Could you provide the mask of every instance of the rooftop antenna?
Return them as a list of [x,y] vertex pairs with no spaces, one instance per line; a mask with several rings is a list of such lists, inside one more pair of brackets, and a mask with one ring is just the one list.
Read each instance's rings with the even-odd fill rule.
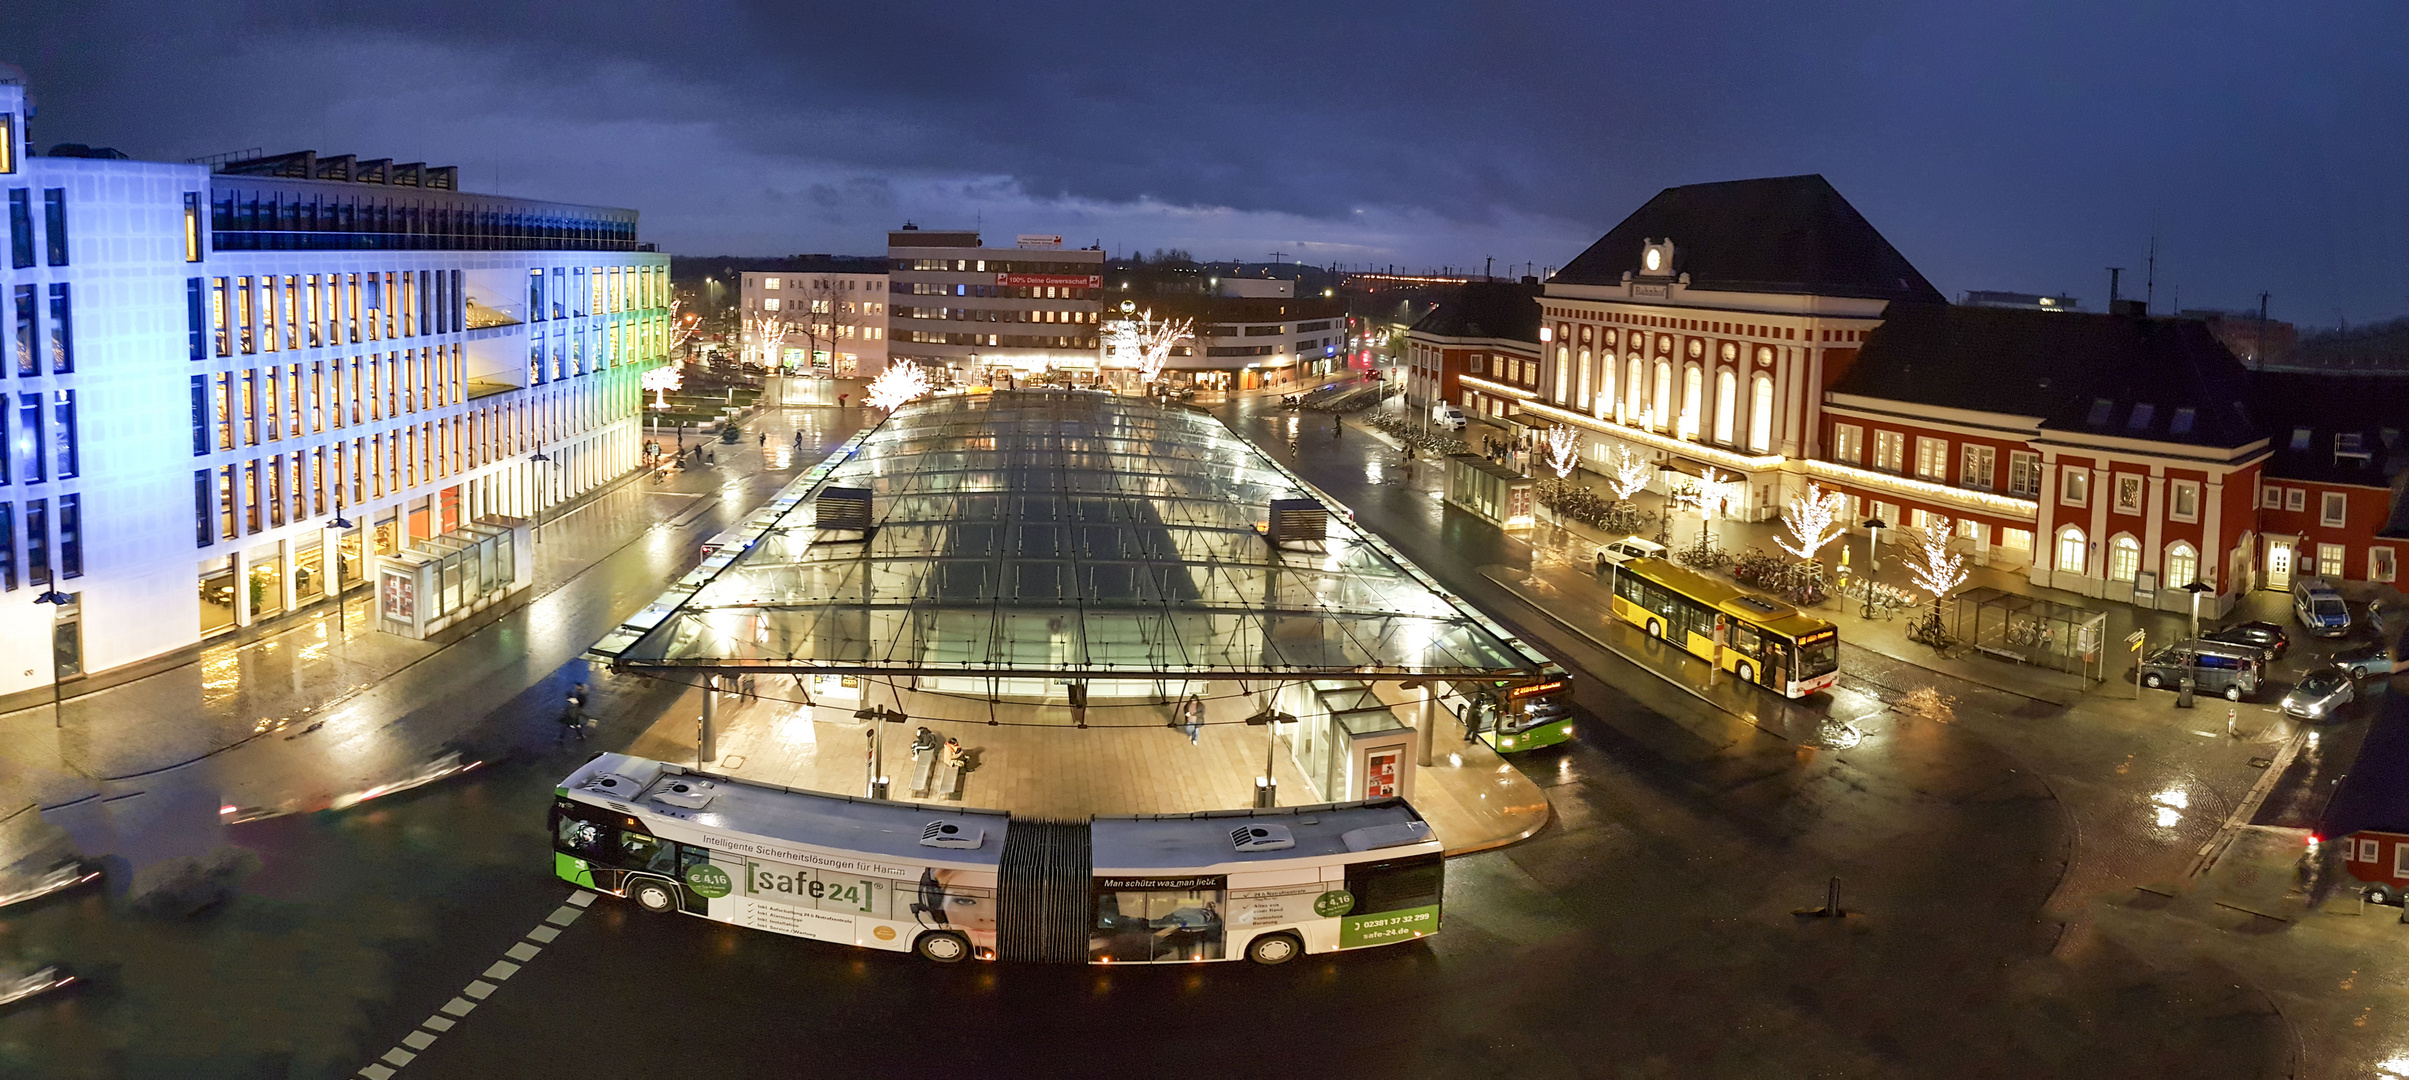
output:
[[1484,280],[1493,280],[1493,272],[1494,256],[1485,257],[1484,268]]
[[2120,283],[2122,267],[2108,267],[2111,277],[2109,303],[2111,312],[2115,311],[2115,306],[2120,297]]
[[2156,245],[2156,239],[2153,232],[2150,243],[2145,282],[2145,308],[2154,304],[2155,251]]

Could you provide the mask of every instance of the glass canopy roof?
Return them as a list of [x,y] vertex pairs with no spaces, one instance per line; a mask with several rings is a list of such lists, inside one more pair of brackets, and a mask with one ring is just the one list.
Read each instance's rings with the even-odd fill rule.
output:
[[[1548,660],[1455,598],[1379,540],[1335,512],[1318,542],[1276,548],[1265,537],[1272,499],[1326,499],[1201,410],[1091,392],[1009,391],[938,398],[904,407],[795,481],[748,523],[722,536],[698,568],[591,652],[618,665],[731,671],[1097,677],[1282,677],[1342,673],[1396,677],[1537,674]],[[873,498],[869,533],[817,527],[817,497],[840,488],[867,488]]]

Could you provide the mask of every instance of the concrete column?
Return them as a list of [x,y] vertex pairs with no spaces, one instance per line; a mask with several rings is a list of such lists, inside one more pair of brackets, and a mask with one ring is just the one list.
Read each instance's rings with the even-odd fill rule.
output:
[[2228,556],[2222,535],[2221,520],[2224,483],[2212,477],[2204,486],[2203,527],[2201,548],[2199,558],[2202,580],[2220,588],[2220,602],[2224,590],[2239,585],[2225,580]]
[[697,768],[704,768],[717,759],[715,723],[717,675],[706,675],[703,686],[702,708],[698,724]]
[[1435,689],[1425,686],[1417,711],[1417,747],[1416,763],[1418,767],[1429,768],[1432,764],[1432,747],[1435,731],[1434,719],[1437,712],[1435,705]]
[[2052,452],[2043,449],[2040,456],[2041,482],[2037,498],[2033,560],[2027,576],[2033,583],[2046,586],[2053,580],[2056,564],[2056,529],[2055,508],[2058,496],[2058,465]]

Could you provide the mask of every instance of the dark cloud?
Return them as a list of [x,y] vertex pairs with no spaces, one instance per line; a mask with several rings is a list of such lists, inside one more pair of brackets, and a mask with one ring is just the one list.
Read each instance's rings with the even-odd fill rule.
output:
[[1264,244],[1369,262],[1563,261],[1663,185],[1745,176],[1822,171],[1943,288],[2066,289],[2101,300],[2106,265],[2140,266],[2152,235],[2159,237],[2161,302],[2238,307],[2271,289],[2278,311],[2308,323],[2388,317],[2409,308],[2409,97],[2397,72],[2409,16],[2399,5],[1774,3],[1615,4],[1546,2],[1216,5],[616,3],[571,4],[20,1],[0,24],[0,56],[25,65],[44,106],[37,137],[117,145],[143,156],[181,157],[246,146],[327,148],[457,161],[474,184],[641,208],[649,235],[676,249],[869,250],[900,216],[1037,231],[1103,231],[1106,243],[1258,257]]

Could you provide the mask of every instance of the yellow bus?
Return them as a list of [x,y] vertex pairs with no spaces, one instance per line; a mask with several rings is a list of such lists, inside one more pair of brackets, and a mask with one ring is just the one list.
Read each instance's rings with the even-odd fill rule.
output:
[[1837,681],[1838,634],[1833,623],[1802,613],[1790,604],[1762,597],[1658,558],[1635,558],[1622,562],[1614,572],[1612,610],[1615,617],[1644,628],[1650,636],[1667,640],[1744,680],[1796,699],[1826,689]]

